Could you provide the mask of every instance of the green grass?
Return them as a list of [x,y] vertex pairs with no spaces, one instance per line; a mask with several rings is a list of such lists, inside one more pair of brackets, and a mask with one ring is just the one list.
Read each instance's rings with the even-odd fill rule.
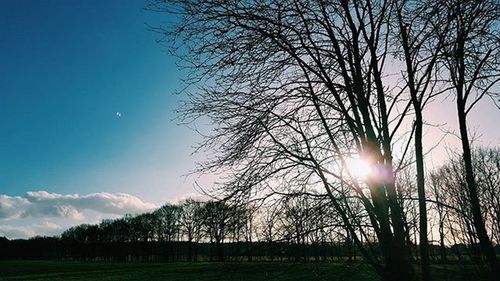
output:
[[171,263],[97,263],[35,261],[9,261],[0,263],[0,280],[97,280],[101,281],[114,280],[170,280],[174,281],[181,280],[242,280],[325,280],[377,280],[367,266],[358,264],[349,266],[332,264],[313,264],[269,263]]
[[[222,281],[271,280],[275,281],[286,280],[331,280],[344,281],[352,280],[361,281],[368,280],[373,281],[380,280],[372,270],[366,265],[358,263],[348,264],[322,263],[310,263],[304,264],[256,262],[252,263],[149,263],[88,262],[30,261],[0,261],[0,280],[91,280],[107,281],[112,280],[167,280],[171,281],[188,280],[212,280]],[[437,266],[433,268],[435,280],[448,280],[452,281],[469,280],[477,280],[478,275],[467,269],[461,269],[455,266]]]

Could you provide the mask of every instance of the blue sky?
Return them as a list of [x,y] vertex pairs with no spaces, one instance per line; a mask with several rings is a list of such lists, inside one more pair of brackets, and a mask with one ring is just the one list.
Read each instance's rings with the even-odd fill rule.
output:
[[11,196],[22,196],[29,191],[45,190],[49,192],[63,194],[85,194],[103,192],[132,194],[145,201],[159,204],[192,192],[193,179],[186,180],[181,176],[193,168],[194,158],[189,156],[197,136],[187,128],[176,125],[175,111],[179,98],[173,93],[180,88],[179,78],[182,74],[175,68],[175,59],[168,55],[164,47],[155,42],[159,35],[147,30],[145,23],[156,25],[166,19],[165,15],[144,11],[144,1],[56,0],[32,1],[0,1],[0,194]]
[[109,184],[107,178],[113,177],[123,184],[119,177],[129,177],[128,171],[135,166],[153,165],[167,157],[171,163],[184,160],[177,150],[169,149],[183,143],[181,139],[190,137],[189,133],[181,130],[175,126],[174,111],[177,101],[174,91],[179,88],[179,73],[175,67],[174,62],[154,40],[160,35],[146,30],[144,22],[157,23],[160,15],[142,10],[145,1],[2,1],[0,8],[0,23],[2,27],[0,35],[0,94],[0,125],[1,129],[0,152],[0,185],[4,193],[13,195],[34,188],[49,188],[55,192],[93,192],[117,188],[113,184]]
[[[182,176],[193,169],[196,158],[190,155],[198,137],[193,131],[176,124],[175,113],[180,98],[174,94],[181,86],[179,81],[182,75],[175,66],[175,60],[155,41],[159,35],[147,30],[145,23],[156,25],[167,19],[167,15],[144,11],[144,0],[85,0],[31,0],[0,1],[0,202],[4,211],[0,213],[0,234],[13,238],[30,236],[34,234],[56,234],[69,225],[85,222],[97,222],[102,218],[118,216],[126,212],[148,210],[169,200],[173,200],[194,192],[193,183],[196,179],[207,186],[211,179],[191,177],[186,179]],[[482,145],[499,145],[500,133],[498,129],[499,111],[485,100],[471,115],[471,123],[482,126],[473,126],[482,136]],[[434,124],[447,123],[449,128],[457,130],[453,103],[449,100],[434,103],[428,110],[427,121]],[[430,157],[430,162],[440,164],[445,154],[444,145],[457,146],[457,139],[451,135]],[[429,127],[426,131],[426,145],[430,146],[441,138],[442,131]],[[7,206],[31,206],[22,213]],[[104,208],[102,204],[106,204],[119,208]],[[35,201],[45,204],[33,207]]]

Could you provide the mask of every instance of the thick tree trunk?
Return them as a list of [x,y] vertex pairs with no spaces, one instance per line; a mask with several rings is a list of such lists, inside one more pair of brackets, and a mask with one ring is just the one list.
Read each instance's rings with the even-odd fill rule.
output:
[[[389,216],[387,208],[381,210],[379,205],[377,208],[379,213],[380,233],[378,237],[385,262],[385,271],[382,275],[383,279],[388,281],[405,280],[415,280],[413,266],[409,256],[405,239],[403,224],[397,224],[402,221],[402,214],[399,204],[396,208],[392,202],[390,210],[391,214]],[[382,200],[384,206],[385,200],[390,201],[391,197],[391,192],[388,191],[389,194],[387,199]],[[388,185],[393,185],[394,181],[390,181],[385,184]],[[383,190],[384,185],[382,185],[377,188]],[[390,223],[389,218],[392,218],[392,223]]]
[[388,281],[405,280],[415,280],[414,275],[414,271],[411,263],[407,254],[407,250],[394,240],[394,242],[387,245],[386,253],[385,254],[386,269],[387,275],[383,278]]
[[[381,227],[383,232],[386,232],[382,235],[384,241],[386,266],[388,274],[388,280],[394,281],[397,280],[415,280],[413,265],[408,254],[403,221],[403,213],[398,201],[394,183],[394,177],[393,177],[385,183],[387,194],[387,198],[390,208],[390,218],[392,219],[392,223],[388,227],[386,226]],[[392,171],[392,163],[390,158],[386,160],[388,168]]]

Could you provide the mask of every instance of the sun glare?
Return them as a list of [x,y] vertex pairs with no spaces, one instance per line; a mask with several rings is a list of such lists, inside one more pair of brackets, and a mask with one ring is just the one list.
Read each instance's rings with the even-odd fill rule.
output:
[[362,159],[356,158],[349,158],[347,159],[346,160],[346,167],[351,175],[356,178],[360,180],[364,180],[373,173],[373,169],[370,164],[366,161]]

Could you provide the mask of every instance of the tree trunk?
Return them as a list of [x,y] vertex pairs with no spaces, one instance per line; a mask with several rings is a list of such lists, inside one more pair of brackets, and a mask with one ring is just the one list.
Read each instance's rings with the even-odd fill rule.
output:
[[217,252],[217,260],[222,262],[223,260],[224,262],[224,254],[223,243],[222,241],[218,241],[216,242]]
[[427,235],[427,218],[426,203],[425,186],[424,165],[422,139],[423,120],[422,119],[421,110],[416,110],[415,133],[415,151],[417,171],[417,184],[419,212],[419,225],[420,229],[419,238],[420,258],[422,274],[422,280],[427,281],[431,280],[429,250],[429,245]]
[[463,153],[463,158],[466,175],[466,181],[469,193],[474,227],[477,233],[481,250],[486,259],[491,272],[490,272],[492,281],[500,275],[500,267],[492,244],[487,234],[481,211],[477,188],[473,171],[471,150],[468,135],[466,119],[465,107],[462,97],[459,92],[457,100],[458,114],[460,131]]
[[404,49],[406,68],[408,75],[408,84],[410,91],[412,104],[415,111],[415,153],[417,173],[417,189],[418,193],[419,221],[420,233],[419,238],[420,258],[422,274],[422,281],[431,281],[429,249],[427,234],[427,216],[426,203],[425,186],[424,165],[423,144],[422,146],[423,130],[422,106],[419,99],[419,95],[417,86],[415,82],[414,64],[412,58],[407,31],[400,14],[399,15],[399,23],[401,32],[403,49]]
[[444,217],[441,212],[443,211],[441,210],[439,210],[439,228],[440,246],[440,250],[441,262],[446,262],[447,260],[446,247],[444,241],[445,237],[444,230]]
[[398,243],[394,242],[389,245],[385,257],[387,275],[383,278],[388,281],[410,280],[414,280],[414,273],[412,265],[407,254],[406,249],[399,247]]
[[192,259],[192,238],[189,238],[188,241],[188,261],[190,262],[194,261]]

